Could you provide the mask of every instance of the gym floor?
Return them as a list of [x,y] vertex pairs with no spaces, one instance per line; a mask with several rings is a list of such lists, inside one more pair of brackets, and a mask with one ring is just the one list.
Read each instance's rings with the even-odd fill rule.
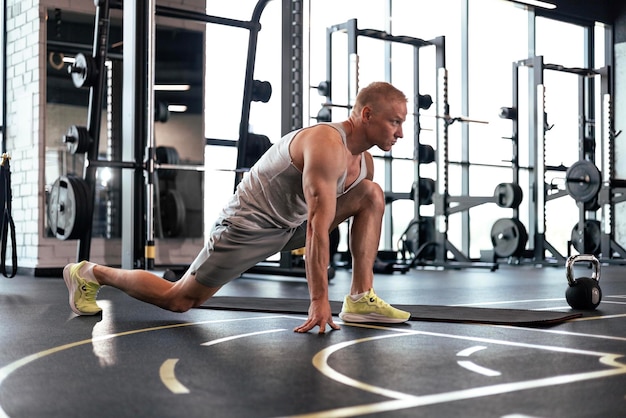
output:
[[[17,417],[319,417],[381,416],[388,417],[623,417],[626,410],[626,285],[623,265],[602,265],[600,280],[603,298],[597,310],[582,312],[582,317],[550,326],[503,326],[449,322],[411,321],[407,324],[383,326],[341,324],[341,330],[320,335],[315,331],[298,335],[291,330],[306,318],[302,315],[198,309],[178,315],[139,302],[112,288],[102,288],[98,299],[104,313],[93,317],[76,317],[69,308],[63,279],[19,276],[12,279],[0,278],[0,416]],[[564,297],[567,286],[564,267],[502,266],[495,271],[477,268],[455,269],[413,269],[406,273],[376,274],[375,290],[388,303],[573,312]],[[217,296],[288,298],[308,298],[305,278],[247,274],[224,287]],[[331,300],[341,301],[349,288],[350,272],[339,269],[329,286]]]

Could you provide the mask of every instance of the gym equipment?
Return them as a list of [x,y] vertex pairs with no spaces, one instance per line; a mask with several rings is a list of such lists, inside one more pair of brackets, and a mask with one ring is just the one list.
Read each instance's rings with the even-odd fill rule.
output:
[[[597,69],[587,68],[569,68],[565,66],[545,63],[543,56],[535,56],[513,63],[513,100],[511,108],[501,108],[500,117],[512,120],[512,132],[510,136],[514,146],[514,158],[519,155],[520,126],[525,123],[517,119],[522,115],[526,116],[535,128],[529,130],[527,141],[531,158],[529,162],[530,186],[535,192],[535,197],[528,202],[529,216],[528,225],[532,246],[528,252],[531,256],[529,262],[539,264],[565,263],[566,259],[546,238],[546,229],[550,227],[546,219],[546,203],[569,194],[578,203],[580,232],[576,232],[576,237],[586,235],[583,228],[588,211],[595,211],[602,207],[603,213],[601,253],[609,258],[618,253],[626,258],[626,252],[615,243],[611,234],[613,220],[611,214],[610,192],[602,190],[614,186],[612,163],[614,159],[612,121],[613,117],[611,71],[609,67]],[[546,70],[573,74],[578,82],[578,161],[566,169],[565,190],[555,191],[554,185],[546,181],[546,172],[566,167],[546,165],[546,133],[552,126],[547,123],[545,74]],[[595,131],[602,133],[599,142],[602,146],[602,169],[597,168]],[[524,112],[519,111],[520,93],[528,90],[528,110]],[[532,86],[526,86],[526,77],[529,73]],[[595,130],[599,120],[603,129]],[[595,91],[594,85],[600,85],[599,91]],[[601,97],[602,106],[596,105]],[[572,242],[580,242],[579,237]],[[527,70],[520,75],[522,69]]]
[[413,183],[410,193],[385,192],[385,203],[388,204],[402,199],[415,201],[416,197],[419,199],[419,205],[430,205],[433,203],[432,198],[435,188],[435,181],[432,179],[424,177]]
[[433,102],[431,95],[425,94],[426,95],[418,94],[418,107],[421,109],[426,110],[430,108],[432,106]]
[[601,173],[595,164],[588,160],[580,160],[570,166],[566,173],[566,189],[569,195],[578,202],[589,202],[596,198],[601,188]]
[[599,256],[601,249],[601,225],[599,220],[585,220],[583,224],[584,227],[581,231],[577,222],[571,231],[571,243],[576,250],[580,253],[587,254],[592,254],[596,256]]
[[49,227],[54,235],[61,240],[78,239],[90,225],[92,214],[92,201],[89,197],[89,188],[85,180],[79,177],[73,176],[62,176],[55,181],[50,190],[47,211]]
[[97,67],[95,57],[80,53],[75,56],[75,62],[68,66],[68,72],[71,76],[72,82],[76,88],[92,87],[98,82],[99,71]]
[[[162,146],[158,146],[155,151],[156,161],[158,165],[178,165],[180,161],[179,155],[176,149],[172,147]],[[177,173],[177,169],[158,169],[157,172],[159,179],[164,180],[171,180],[175,178]]]
[[186,223],[186,209],[183,198],[180,192],[175,189],[168,189],[161,192],[159,198],[160,218],[162,233],[163,237],[171,238],[180,236],[184,230]]
[[[567,302],[573,309],[584,310],[595,310],[600,303],[603,296],[599,285],[600,275],[600,265],[599,261],[595,256],[588,254],[581,254],[569,257],[566,262],[566,276],[568,283],[568,287],[565,293]],[[576,262],[590,262],[593,268],[593,272],[591,277],[584,277],[574,278],[573,267]]]
[[500,257],[505,258],[522,255],[528,240],[528,234],[523,224],[518,219],[512,218],[501,218],[496,221],[492,227],[491,232],[491,239],[495,254]]
[[253,80],[252,84],[251,99],[253,101],[267,103],[271,97],[272,93],[272,87],[270,83],[266,81]]
[[421,142],[418,146],[418,157],[417,159],[420,164],[429,164],[435,162],[436,154],[434,149],[431,145],[425,144],[421,144]]
[[248,138],[248,143],[245,152],[243,160],[244,164],[243,168],[251,168],[272,145],[268,137],[264,135],[249,133]]
[[330,95],[331,89],[331,85],[330,81],[322,81],[316,86],[311,86],[311,88],[317,89],[319,95],[322,96],[329,97]]
[[67,134],[63,136],[62,140],[66,145],[68,151],[72,154],[76,154],[88,152],[93,142],[90,136],[87,128],[82,126],[72,125],[68,130]]
[[523,199],[523,192],[521,188],[518,184],[512,183],[501,183],[495,187],[494,193],[495,203],[499,206],[503,208],[518,208],[521,203]]
[[500,183],[494,189],[493,196],[448,196],[447,199],[449,203],[455,203],[456,205],[447,208],[446,211],[448,215],[468,210],[468,209],[487,203],[494,203],[503,208],[508,208],[517,209],[523,200],[523,192],[520,186],[515,183]]
[[[14,277],[17,273],[18,266],[17,251],[17,246],[14,221],[12,215],[12,196],[11,183],[10,158],[9,154],[3,153],[1,157],[2,161],[0,164],[0,241],[1,245],[0,264],[0,271],[5,277],[10,278]],[[12,268],[11,273],[7,273],[6,266],[6,258],[7,244],[10,237],[11,245],[10,249],[11,253]]]
[[[91,209],[95,200],[96,171],[99,166],[134,170],[131,180],[122,186],[123,192],[132,191],[131,199],[135,200],[132,211],[122,213],[122,222],[133,227],[122,228],[122,265],[126,268],[154,268],[154,198],[161,194],[154,192],[155,175],[174,176],[173,169],[187,169],[182,166],[170,167],[158,167],[173,165],[170,156],[163,156],[165,163],[156,163],[153,129],[153,121],[165,121],[168,115],[165,103],[154,103],[154,87],[155,16],[183,19],[245,29],[249,34],[240,129],[238,140],[207,140],[207,145],[214,141],[222,145],[234,146],[238,148],[237,170],[242,169],[248,140],[250,103],[254,101],[267,101],[271,96],[271,84],[253,79],[258,33],[261,29],[260,17],[269,0],[259,0],[256,5],[249,21],[230,19],[192,11],[157,5],[154,1],[138,2],[144,10],[133,10],[123,7],[123,2],[112,0],[95,0],[96,12],[93,48],[91,56],[78,54],[74,63],[68,70],[75,87],[90,87],[88,127],[71,127],[64,139],[71,153],[86,153],[83,180],[61,177],[53,186],[48,211],[52,231],[60,239],[79,238],[77,260],[89,259],[92,234],[92,222]],[[98,155],[102,108],[106,92],[105,83],[107,54],[109,46],[108,37],[111,7],[123,10],[125,19],[132,20],[134,34],[126,30],[124,34],[125,51],[137,52],[130,59],[123,59],[124,71],[131,70],[138,75],[133,84],[140,93],[123,103],[134,110],[133,120],[138,128],[133,133],[134,142],[133,161],[120,161],[119,157],[109,160],[100,160]],[[173,225],[165,228],[172,235],[180,223],[181,206],[169,204],[176,199],[168,191],[165,196],[165,207],[173,208],[173,215],[164,221],[174,220]],[[145,191],[143,198],[135,198],[134,189]],[[202,167],[189,166],[189,170],[203,171]],[[140,45],[136,40],[148,40]],[[160,168],[165,169],[160,173],[155,172]]]
[[317,116],[313,118],[319,122],[331,122],[332,118],[332,114],[330,108],[325,106],[320,109],[320,110],[317,115]]
[[517,111],[515,108],[509,107],[501,107],[500,110],[499,117],[505,119],[510,119],[512,120],[517,118]]
[[414,266],[425,260],[434,260],[435,256],[435,224],[434,217],[430,216],[423,216],[418,219],[413,219],[402,234],[401,239],[400,251],[403,259],[406,259],[407,253],[412,260],[409,266]]

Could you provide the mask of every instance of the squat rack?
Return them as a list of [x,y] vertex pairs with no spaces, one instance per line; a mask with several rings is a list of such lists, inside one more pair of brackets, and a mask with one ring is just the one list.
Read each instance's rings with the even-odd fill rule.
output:
[[[533,263],[551,263],[546,257],[546,251],[550,252],[558,264],[565,263],[565,256],[559,253],[546,239],[545,204],[549,201],[569,194],[576,200],[579,211],[578,222],[572,234],[572,239],[579,252],[594,252],[606,262],[618,257],[622,259],[626,258],[626,251],[614,240],[614,204],[625,200],[626,180],[615,179],[614,160],[614,139],[612,102],[611,67],[607,66],[599,69],[566,67],[559,65],[544,63],[543,56],[536,56],[513,63],[513,140],[517,144],[519,133],[518,108],[519,70],[524,67],[531,68],[530,113],[533,128],[529,133],[529,142],[532,158],[530,178],[533,195],[529,216],[530,253]],[[548,128],[546,117],[544,75],[545,69],[578,75],[579,97],[579,161],[566,169],[566,190],[551,191],[545,180],[546,171],[551,168],[545,166],[545,135]],[[599,76],[602,100],[599,118],[595,117],[593,86],[589,80]],[[597,119],[601,121],[600,139],[601,147],[601,172],[597,167],[595,151],[596,142],[592,127]],[[601,226],[589,232],[591,218]],[[596,211],[602,208],[602,221],[595,221]]]

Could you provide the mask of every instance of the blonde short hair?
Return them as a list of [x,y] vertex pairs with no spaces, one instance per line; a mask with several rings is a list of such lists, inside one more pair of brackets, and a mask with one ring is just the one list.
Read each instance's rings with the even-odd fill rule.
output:
[[364,107],[368,106],[374,110],[376,110],[379,104],[388,102],[399,101],[407,102],[408,100],[405,94],[391,84],[386,82],[374,82],[360,90],[357,96],[355,104],[352,110],[352,115],[358,115]]

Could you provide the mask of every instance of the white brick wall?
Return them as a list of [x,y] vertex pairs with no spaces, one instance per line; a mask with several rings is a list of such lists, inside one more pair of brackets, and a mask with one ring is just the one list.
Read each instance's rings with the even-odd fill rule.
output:
[[41,16],[36,0],[7,0],[7,117],[6,124],[7,148],[11,155],[12,186],[13,198],[13,213],[16,230],[17,255],[20,267],[35,267],[38,263],[38,254],[37,247],[41,233],[41,220],[39,209],[44,192],[40,190],[40,179],[42,140],[40,125],[40,114],[41,110],[40,99],[40,70],[39,51],[42,44],[41,30]]

